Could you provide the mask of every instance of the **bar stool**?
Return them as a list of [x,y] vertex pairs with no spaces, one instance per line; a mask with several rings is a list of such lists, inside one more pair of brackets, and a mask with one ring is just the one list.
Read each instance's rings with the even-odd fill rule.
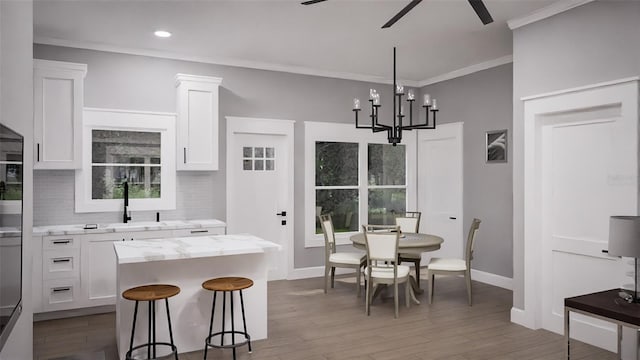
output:
[[[147,347],[147,359],[156,359],[157,346],[164,346],[169,347],[176,360],[178,360],[177,349],[174,344],[172,332],[170,315],[168,302],[168,298],[176,295],[180,292],[180,288],[174,285],[158,284],[152,284],[131,288],[123,292],[122,297],[128,300],[135,301],[135,305],[129,350],[125,356],[126,360],[132,360],[134,351],[142,348]],[[147,301],[149,314],[148,325],[148,342],[134,347],[133,345],[139,301]],[[156,342],[155,301],[165,299],[170,342]]]
[[[206,360],[209,347],[218,348],[233,348],[233,359],[236,360],[236,348],[247,343],[249,352],[252,352],[250,336],[247,332],[243,295],[242,290],[246,289],[254,285],[251,279],[240,277],[223,277],[208,280],[202,283],[202,287],[207,290],[214,292],[213,297],[209,334],[205,340],[204,360]],[[214,315],[215,310],[216,296],[219,291],[223,293],[222,328],[221,332],[212,333],[213,329]],[[233,291],[238,291],[240,295],[242,318],[244,327],[244,331],[235,331]],[[230,292],[231,320],[231,331],[225,331],[226,292]],[[236,334],[244,335],[245,340],[236,344],[235,337]],[[225,345],[224,340],[225,334],[231,334],[231,344]],[[220,337],[220,344],[218,345],[213,343],[213,339],[218,336]]]

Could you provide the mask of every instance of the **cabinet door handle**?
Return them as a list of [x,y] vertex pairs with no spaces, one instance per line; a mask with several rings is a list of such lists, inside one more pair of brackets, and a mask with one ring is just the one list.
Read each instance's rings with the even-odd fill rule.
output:
[[40,145],[41,144],[37,143],[37,162],[41,161],[40,160]]
[[183,150],[184,163],[186,164],[187,160],[186,162],[187,156],[186,151],[186,147],[184,147]]
[[191,230],[191,234],[200,233],[208,233],[208,230]]
[[60,287],[56,288],[54,288],[53,287],[52,292],[61,292],[70,291],[71,289],[71,287]]
[[452,216],[448,218],[451,220],[456,220],[457,218]]
[[69,262],[72,260],[69,258],[56,258],[58,259],[53,259],[53,263],[58,263]]
[[72,241],[68,240],[54,240],[52,243],[55,245],[68,244]]

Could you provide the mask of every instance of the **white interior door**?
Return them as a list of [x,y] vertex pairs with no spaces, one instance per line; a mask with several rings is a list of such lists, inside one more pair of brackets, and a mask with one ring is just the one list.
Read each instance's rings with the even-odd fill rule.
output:
[[267,253],[270,258],[269,280],[285,279],[292,262],[290,257],[293,241],[293,121],[227,117],[227,219],[228,233],[249,233],[281,245],[282,251]]
[[[633,268],[625,262],[605,255],[601,251],[608,248],[609,217],[613,215],[637,215],[638,209],[638,81],[623,80],[618,83],[614,82],[557,92],[524,99],[524,274],[525,284],[523,321],[532,328],[542,328],[562,334],[564,315],[563,309],[565,298],[619,287],[629,280],[624,273]],[[571,337],[615,352],[617,340],[615,325],[589,317],[571,314]],[[623,359],[626,349],[634,349],[636,345],[625,346],[623,337]]]
[[[628,214],[623,197],[635,195],[611,179],[611,169],[616,167],[616,142],[624,142],[630,135],[617,134],[615,119],[592,114],[595,118],[584,122],[585,113],[577,113],[573,116],[564,114],[562,123],[545,126],[543,130],[543,267],[543,301],[542,324],[543,328],[562,334],[564,330],[564,298],[619,287],[623,281],[623,264],[619,259],[602,254],[602,250],[608,248],[609,216],[620,214]],[[581,340],[617,352],[616,327],[610,323],[579,315],[572,315],[572,336]]]
[[439,125],[433,130],[418,131],[418,210],[422,212],[420,226],[420,232],[443,236],[444,242],[440,250],[436,252],[423,254],[423,261],[427,261],[430,256],[447,257],[463,257],[463,229],[463,122]]

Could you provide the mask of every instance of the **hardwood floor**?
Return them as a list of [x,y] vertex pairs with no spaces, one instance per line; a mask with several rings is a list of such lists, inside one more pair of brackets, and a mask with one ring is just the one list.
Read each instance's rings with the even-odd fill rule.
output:
[[[365,360],[413,360],[436,359],[460,360],[475,359],[562,359],[564,354],[563,337],[544,330],[533,331],[509,322],[512,292],[478,282],[473,282],[474,304],[471,308],[466,304],[466,292],[463,279],[452,277],[437,278],[433,305],[427,305],[426,293],[419,296],[420,305],[413,304],[409,310],[404,306],[402,297],[399,318],[393,319],[393,299],[375,300],[369,317],[364,314],[364,299],[356,297],[352,277],[341,279],[325,296],[321,278],[287,281],[269,282],[269,339],[253,342],[253,353],[248,355],[246,347],[238,349],[238,359],[273,360],[337,360],[342,359]],[[104,314],[38,322],[34,324],[34,353],[36,359],[75,360],[117,360],[115,338],[115,314]],[[572,359],[616,359],[615,354],[572,340]],[[211,349],[207,359],[232,359],[231,350]],[[179,355],[182,360],[202,359],[202,351]]]

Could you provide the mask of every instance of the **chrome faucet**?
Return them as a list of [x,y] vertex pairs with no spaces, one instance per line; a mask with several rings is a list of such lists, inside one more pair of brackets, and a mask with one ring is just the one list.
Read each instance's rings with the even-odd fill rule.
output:
[[128,213],[127,209],[129,204],[129,193],[128,182],[126,181],[125,180],[123,184],[124,188],[124,197],[123,195],[124,201],[124,208],[123,219],[123,223],[127,223],[130,219],[131,221],[131,217]]

